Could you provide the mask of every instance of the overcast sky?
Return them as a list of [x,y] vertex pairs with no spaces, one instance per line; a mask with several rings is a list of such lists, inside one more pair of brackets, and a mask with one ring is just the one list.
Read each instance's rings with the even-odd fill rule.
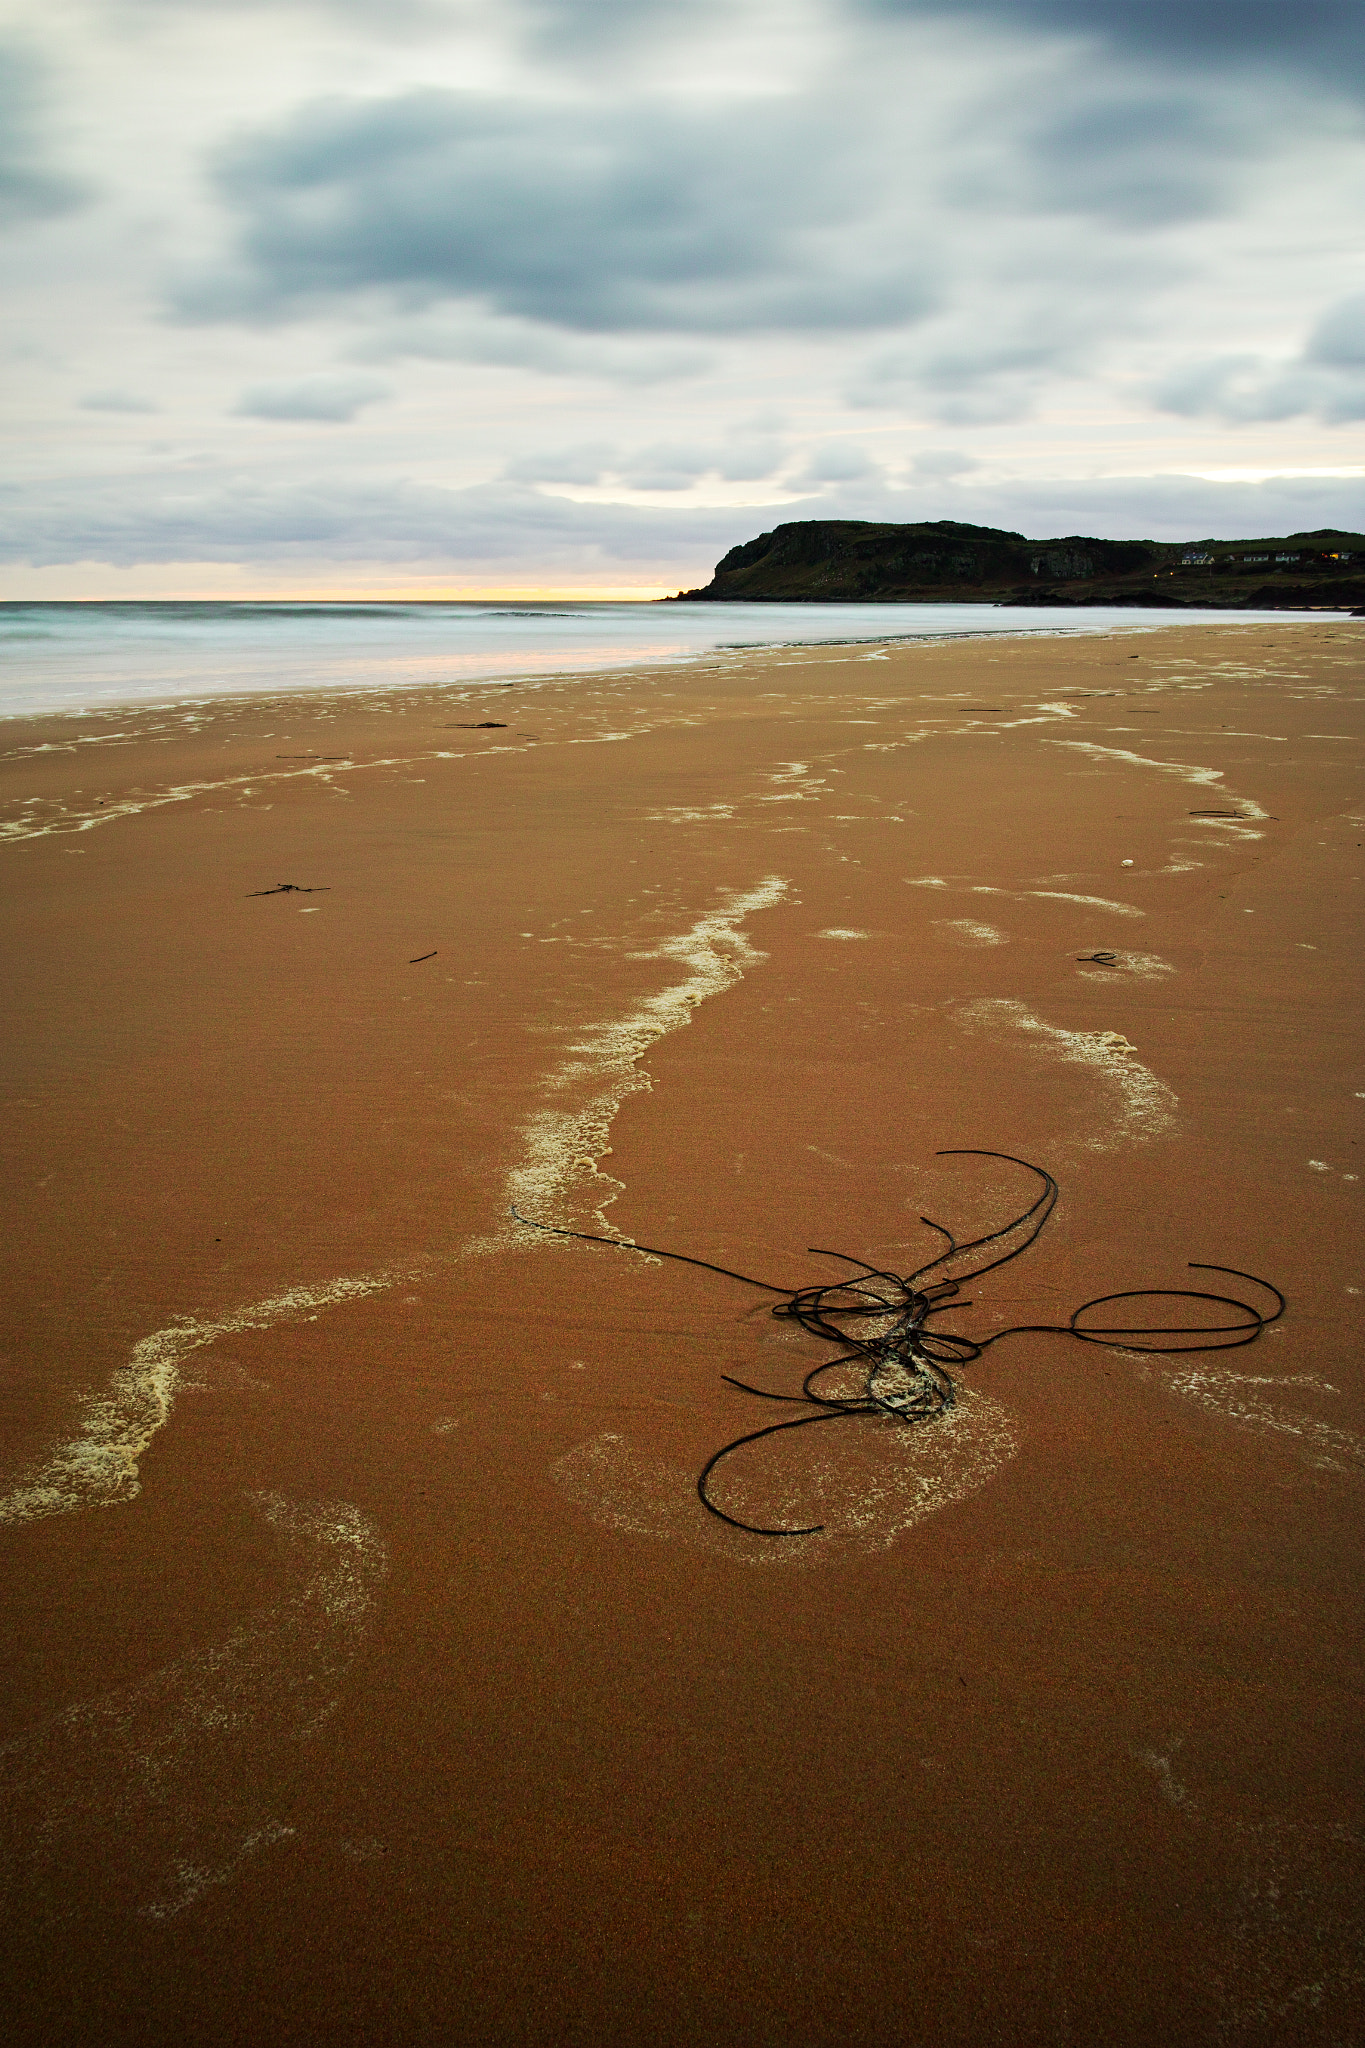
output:
[[505,0],[23,0],[0,27],[0,217],[8,292],[5,395],[10,455],[0,489],[0,595],[655,593],[704,580],[723,549],[790,517],[958,518],[1027,531],[1191,538],[1365,523],[1365,5],[1356,0]]

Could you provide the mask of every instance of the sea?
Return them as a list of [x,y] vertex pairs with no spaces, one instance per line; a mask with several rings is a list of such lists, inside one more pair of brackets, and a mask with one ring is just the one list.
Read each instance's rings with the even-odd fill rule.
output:
[[1309,620],[1317,614],[1162,610],[1122,607],[1014,609],[987,604],[896,604],[396,601],[363,602],[179,601],[39,602],[0,602],[0,717],[90,713],[126,705],[150,707],[282,691],[359,691],[497,682],[685,662],[745,649],[952,639],[975,636],[1134,632],[1170,624]]

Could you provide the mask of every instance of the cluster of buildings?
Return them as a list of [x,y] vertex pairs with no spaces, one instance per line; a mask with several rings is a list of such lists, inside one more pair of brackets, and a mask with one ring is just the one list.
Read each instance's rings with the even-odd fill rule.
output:
[[[1184,553],[1181,558],[1181,567],[1210,566],[1221,560],[1229,562],[1236,561],[1246,564],[1264,564],[1272,561],[1277,564],[1296,564],[1305,558],[1300,552],[1259,553],[1219,557],[1210,552],[1197,550]],[[1353,555],[1349,552],[1326,552],[1314,558],[1323,562],[1342,563],[1353,561]]]

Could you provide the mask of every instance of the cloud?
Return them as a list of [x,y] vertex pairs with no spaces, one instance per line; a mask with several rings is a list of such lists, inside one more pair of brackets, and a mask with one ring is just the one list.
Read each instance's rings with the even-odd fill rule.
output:
[[87,181],[53,167],[44,130],[48,103],[48,77],[45,67],[30,51],[10,41],[0,43],[0,227],[15,227],[69,213],[88,203],[94,193]]
[[210,18],[257,14],[329,17],[338,28],[372,35],[380,39],[408,41],[445,34],[462,21],[486,12],[486,0],[113,0],[112,11],[129,18],[171,15],[179,28],[187,16],[197,13]]
[[[1272,536],[1321,528],[1359,529],[1362,488],[1358,479],[1316,476],[1273,476],[1261,481],[1222,482],[1188,474],[1034,482],[1021,480],[987,489],[961,488],[958,501],[975,503],[988,523],[1016,527],[1041,539],[1089,533],[1103,537],[1172,540],[1213,537]],[[987,505],[1000,516],[989,517]]]
[[131,414],[153,414],[160,411],[160,407],[146,398],[121,388],[103,388],[85,393],[77,401],[79,408],[90,411]]
[[948,480],[967,475],[981,466],[976,459],[960,451],[944,449],[925,449],[916,453],[911,466],[912,475],[917,479],[931,482]]
[[1201,73],[1247,74],[1262,71],[1281,78],[1286,71],[1306,73],[1345,94],[1358,95],[1365,86],[1365,16],[1357,0],[1309,0],[1295,9],[1278,0],[862,0],[861,11],[870,18],[991,21],[1014,32],[1070,36],[1117,51],[1129,60],[1167,65],[1185,74],[1196,65]]
[[1040,322],[1040,331],[1009,332],[1013,323],[1002,310],[997,312],[995,329],[968,316],[957,321],[946,338],[910,349],[897,349],[876,356],[855,372],[845,391],[846,402],[854,409],[911,408],[950,426],[998,424],[1024,418],[1032,408],[1036,392],[1044,381],[1079,367],[1081,335],[1074,331],[1059,306],[1057,320]]
[[[1041,540],[1087,534],[1099,537],[1183,542],[1194,539],[1275,536],[1328,528],[1360,530],[1361,483],[1358,478],[1330,476],[1272,476],[1262,480],[1216,480],[1188,474],[1114,476],[1090,479],[984,479],[974,470],[956,478],[912,475],[903,482],[849,486],[777,514],[784,518],[856,518],[897,523],[949,519],[1020,533]],[[771,507],[762,513],[740,513],[753,524],[735,535],[738,542],[775,523]]]
[[[1102,5],[1086,33],[1065,33],[1066,9],[957,0],[892,7],[833,0],[786,8],[759,0],[708,9],[650,0],[588,8],[578,0],[529,0],[494,11],[504,61],[496,88],[402,90],[307,101],[213,149],[208,171],[225,233],[218,255],[179,276],[171,311],[184,321],[262,325],[343,317],[354,329],[342,352],[360,363],[423,358],[648,388],[699,376],[780,337],[834,354],[854,338],[878,345],[834,371],[852,408],[890,408],[959,429],[1024,419],[1050,386],[1104,376],[1115,345],[1169,318],[1168,288],[1192,281],[1191,227],[1247,208],[1252,160],[1305,148],[1301,92],[1260,93],[1218,67],[1174,75],[1154,58],[1116,63],[1106,44],[1137,17]],[[733,37],[772,38],[773,67],[735,69]],[[688,468],[665,449],[643,489],[685,489]],[[601,69],[615,43],[652,53],[649,70]],[[600,61],[552,69],[580,30]]]
[[[1277,0],[829,0],[806,17],[822,27],[884,26],[889,23],[976,24],[1039,41],[1074,40],[1150,64],[1224,72],[1304,70],[1329,78],[1342,91],[1360,88],[1365,29],[1358,0],[1308,0],[1296,10]],[[793,17],[802,25],[802,11],[740,0],[527,0],[509,16],[536,51],[574,64],[661,43],[692,44],[721,32],[745,15],[776,38]],[[363,14],[382,0],[328,0]]]
[[[452,579],[500,571],[537,579],[559,573],[618,582],[649,572],[652,580],[688,586],[704,581],[723,552],[776,523],[774,510],[573,502],[510,480],[458,490],[365,477],[270,478],[201,468],[193,472],[88,475],[0,488],[0,561],[38,565],[89,562],[122,566],[179,563],[436,563]],[[1046,538],[1077,533],[1178,540],[1194,537],[1271,535],[1358,524],[1361,486],[1349,478],[1273,478],[1264,483],[1217,483],[1186,475],[1056,483],[919,480],[900,489],[873,482],[845,486],[783,510],[776,517],[862,518],[903,522],[947,517]]]
[[1350,373],[1365,373],[1365,293],[1341,301],[1322,316],[1309,340],[1305,353],[1306,360],[1314,365]]
[[615,473],[618,452],[607,443],[595,442],[564,449],[526,454],[508,463],[504,471],[506,480],[531,484],[564,484],[585,487],[597,486],[608,476]]
[[764,482],[773,478],[791,461],[789,442],[776,428],[763,422],[739,426],[721,441],[657,442],[627,451],[599,441],[559,450],[529,452],[508,463],[503,473],[507,480],[551,485],[562,484],[650,493],[689,491],[706,478],[732,482]]
[[1003,183],[993,196],[1003,207],[1087,215],[1126,229],[1147,229],[1222,213],[1236,205],[1242,161],[1264,146],[1263,128],[1246,107],[1228,99],[1219,105],[1207,90],[1131,88],[1107,81],[1094,83],[1078,102],[1050,109],[1021,128],[1019,155],[1012,159],[1013,189]]
[[1177,365],[1158,381],[1151,395],[1160,409],[1184,417],[1216,417],[1232,423],[1280,421],[1308,414],[1335,426],[1365,419],[1365,294],[1343,299],[1323,314],[1298,355],[1277,361],[1251,354],[1225,354]]
[[1012,235],[988,240],[970,274],[960,278],[950,304],[916,334],[882,346],[849,367],[843,396],[853,409],[892,408],[954,426],[999,424],[1027,417],[1048,385],[1095,376],[1118,343],[1159,331],[1166,314],[1165,296],[1180,280],[1178,267],[1159,251],[1118,247],[1072,222],[1037,230],[1021,222]]
[[360,409],[390,395],[390,387],[380,379],[359,375],[317,375],[298,380],[254,385],[245,390],[232,410],[238,415],[270,420],[327,423],[351,422]]
[[643,388],[697,376],[712,368],[714,356],[695,345],[637,340],[633,337],[569,335],[527,320],[491,318],[474,309],[456,313],[445,308],[382,319],[352,345],[349,352],[356,361],[389,362],[404,359],[443,361],[521,369],[557,377],[587,377]]
[[880,474],[880,466],[866,450],[856,443],[845,441],[831,441],[820,445],[812,452],[803,470],[801,480],[816,483],[834,483],[855,482]]
[[828,440],[811,454],[803,474],[814,483],[849,483],[880,474],[880,465],[853,440]]
[[652,493],[691,490],[714,466],[711,460],[692,444],[657,443],[638,452],[619,469],[612,480],[630,490]]
[[506,481],[459,490],[379,479],[327,476],[282,480],[201,468],[193,472],[82,477],[44,488],[0,487],[0,560],[41,565],[92,561],[118,566],[190,562],[438,562],[454,577],[494,562],[538,575],[542,568],[585,572],[679,558],[709,563],[729,546],[735,523],[734,512],[577,503]]
[[429,89],[376,99],[313,102],[272,127],[243,134],[216,158],[216,189],[242,226],[234,259],[181,285],[177,306],[184,317],[271,319],[332,299],[384,291],[417,306],[448,298],[581,334],[667,331],[716,334],[767,329],[838,331],[901,324],[923,315],[931,301],[929,266],[915,235],[880,233],[875,193],[884,188],[889,165],[843,108],[754,99],[738,119],[733,106],[632,98],[590,104]]
[[1077,44],[1188,75],[1196,67],[1202,75],[1303,72],[1344,93],[1358,93],[1365,79],[1365,22],[1358,0],[1308,0],[1295,10],[1276,0],[833,0],[803,8],[775,0],[502,0],[492,9],[476,0],[119,0],[118,12],[227,15],[257,12],[328,15],[341,27],[387,39],[446,36],[466,26],[494,28],[506,47],[527,51],[534,61],[580,70],[654,55],[662,45],[683,51],[718,44],[743,29],[778,49],[795,35],[843,35],[905,23],[980,27],[1022,41]]
[[[1000,485],[1011,465],[1094,477],[1116,460],[1248,468],[1347,462],[1341,428],[1365,418],[1365,307],[1359,267],[1341,270],[1362,157],[1355,91],[1365,5],[1249,0],[570,0],[56,0],[41,33],[81,33],[80,61],[58,79],[84,162],[116,166],[85,219],[30,55],[4,90],[0,216],[42,223],[18,245],[14,370],[44,418],[62,393],[70,454],[4,504],[11,553],[47,549],[51,559],[507,563],[534,578],[540,566],[671,562],[691,582],[730,544],[784,517],[956,518],[1037,533],[1234,533],[1351,520],[1352,482],[1336,498],[1240,497],[1195,478]],[[135,410],[159,404],[175,419],[198,466],[144,443]],[[146,321],[173,264],[175,334]],[[705,497],[770,501],[762,512],[699,510]]]
[[529,41],[545,54],[579,60],[585,48],[596,58],[623,45],[633,48],[673,37],[695,39],[727,26],[741,9],[731,0],[527,0],[519,15]]

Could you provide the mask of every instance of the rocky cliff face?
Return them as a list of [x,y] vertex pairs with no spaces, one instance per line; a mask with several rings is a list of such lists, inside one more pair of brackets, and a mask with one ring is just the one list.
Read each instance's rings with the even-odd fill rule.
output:
[[975,601],[1012,604],[1109,604],[1223,606],[1325,605],[1350,609],[1365,602],[1365,536],[1324,531],[1277,540],[1173,543],[1072,537],[1035,543],[1019,533],[946,521],[901,525],[854,521],[787,522],[730,551],[718,564],[711,584],[677,596],[708,601],[941,602]]

